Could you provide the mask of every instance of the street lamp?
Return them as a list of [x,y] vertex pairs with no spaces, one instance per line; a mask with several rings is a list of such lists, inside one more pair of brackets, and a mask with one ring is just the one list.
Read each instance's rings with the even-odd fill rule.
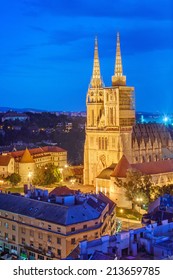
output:
[[29,170],[28,177],[28,181],[30,182],[32,176],[32,172],[30,171]]
[[141,206],[143,199],[141,198],[136,198],[136,201],[139,203],[137,203],[139,207],[139,214],[140,212]]

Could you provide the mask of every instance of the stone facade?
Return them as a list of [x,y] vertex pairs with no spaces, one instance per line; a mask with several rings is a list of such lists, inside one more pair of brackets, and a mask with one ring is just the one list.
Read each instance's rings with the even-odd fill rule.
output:
[[109,167],[112,163],[117,164],[124,154],[130,163],[135,163],[155,161],[172,157],[173,143],[170,133],[165,126],[157,124],[136,124],[134,100],[134,87],[126,85],[126,76],[123,75],[119,33],[117,36],[116,58],[115,65],[115,72],[112,78],[112,87],[105,87],[102,80],[100,72],[100,67],[98,53],[98,49],[97,38],[95,42],[94,61],[93,72],[86,99],[87,110],[86,133],[84,152],[84,184],[95,185],[97,177],[103,169]]

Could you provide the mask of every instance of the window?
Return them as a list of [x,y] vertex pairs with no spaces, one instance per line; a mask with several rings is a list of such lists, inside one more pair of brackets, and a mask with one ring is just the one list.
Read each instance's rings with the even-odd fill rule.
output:
[[25,228],[21,228],[22,234],[25,234],[26,233],[26,229]]
[[29,256],[34,257],[35,257],[35,253],[31,252],[29,252]]
[[48,242],[51,242],[52,237],[49,235],[48,234],[48,239],[47,237]]
[[83,229],[87,229],[87,225],[85,225],[87,224],[83,225]]
[[12,245],[11,248],[11,250],[13,250],[17,251],[17,247]]
[[57,249],[57,252],[58,256],[61,256],[61,250],[59,249]]
[[87,235],[84,235],[83,238],[85,240],[87,240]]
[[94,110],[92,110],[91,121],[91,126],[94,126]]
[[42,244],[39,244],[38,246],[39,250],[42,250]]
[[4,223],[4,225],[7,229],[8,227],[8,223]]
[[51,252],[52,248],[53,247],[48,246],[48,252]]
[[107,150],[108,143],[108,139],[106,137],[105,139],[105,150]]
[[57,238],[57,244],[61,244],[61,238]]
[[16,226],[14,225],[12,225],[12,230],[15,231],[16,230]]
[[30,246],[33,247],[34,247],[34,245],[33,241],[30,241]]
[[72,237],[71,242],[72,245],[76,244],[76,242],[75,238],[73,238]]
[[102,148],[104,151],[104,137],[102,137]]
[[40,255],[38,255],[38,259],[40,260],[44,260],[44,256]]
[[5,239],[8,240],[8,233],[5,233]]
[[32,230],[30,230],[30,236],[34,237],[34,231]]
[[75,227],[73,227],[72,229],[71,227],[71,232],[74,232],[75,231]]
[[48,225],[48,230],[51,230],[51,225]]
[[99,149],[101,149],[101,137],[99,137]]
[[25,242],[25,238],[22,238],[22,243],[24,246]]
[[40,231],[38,234],[38,238],[41,239],[43,239],[43,235]]
[[12,241],[16,241],[16,239],[15,235],[12,235]]

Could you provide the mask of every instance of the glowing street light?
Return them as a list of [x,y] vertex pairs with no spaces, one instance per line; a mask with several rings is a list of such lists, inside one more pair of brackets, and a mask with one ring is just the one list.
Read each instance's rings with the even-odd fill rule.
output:
[[141,198],[136,198],[136,201],[138,202],[139,210],[139,214],[140,212],[140,211],[143,199]]

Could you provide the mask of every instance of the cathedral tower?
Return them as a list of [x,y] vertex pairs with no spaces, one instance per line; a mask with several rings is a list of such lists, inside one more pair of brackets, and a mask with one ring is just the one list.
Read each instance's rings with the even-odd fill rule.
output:
[[126,78],[123,74],[122,60],[121,55],[119,34],[117,34],[117,40],[115,64],[115,69],[114,74],[112,77],[112,87],[105,87],[102,80],[100,72],[100,66],[98,52],[98,48],[97,37],[95,40],[93,71],[91,81],[88,90],[86,100],[87,111],[86,134],[84,152],[84,184],[94,184],[97,176],[102,170],[111,164],[119,161],[124,153],[131,162],[131,137],[132,127],[135,122],[134,97],[133,96],[134,88],[126,86]]

